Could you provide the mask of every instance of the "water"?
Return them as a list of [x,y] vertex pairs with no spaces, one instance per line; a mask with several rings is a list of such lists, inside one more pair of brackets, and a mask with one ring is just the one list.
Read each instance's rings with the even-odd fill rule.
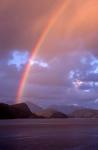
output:
[[25,119],[21,120],[1,120],[0,123],[0,150],[98,150],[98,119]]

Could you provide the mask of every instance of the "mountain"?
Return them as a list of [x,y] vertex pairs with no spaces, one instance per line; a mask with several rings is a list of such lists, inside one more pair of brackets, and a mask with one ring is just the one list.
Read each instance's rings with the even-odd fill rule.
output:
[[39,106],[29,101],[27,101],[25,102],[31,111],[32,112],[37,112],[42,111],[42,108]]
[[14,117],[9,105],[8,104],[0,103],[0,119],[12,119]]
[[80,109],[82,110],[77,110],[73,112],[69,115],[69,117],[76,118],[98,118],[98,110],[92,109]]
[[10,119],[25,118],[38,118],[37,115],[33,114],[25,103],[16,104],[14,105],[10,105],[2,103],[0,103],[0,119]]
[[63,113],[53,109],[45,109],[39,112],[37,112],[35,113],[39,116],[41,116],[45,118],[68,118],[68,116]]
[[5,102],[3,102],[9,105],[14,105],[16,102],[12,100],[8,100]]
[[48,108],[51,108],[61,112],[65,114],[68,114],[74,112],[76,110],[82,109],[83,108],[79,106],[69,105],[52,105]]
[[31,112],[28,106],[26,105],[28,104],[22,103],[18,104],[12,105],[10,107],[12,111],[12,113],[13,113],[15,118],[36,118],[37,116]]

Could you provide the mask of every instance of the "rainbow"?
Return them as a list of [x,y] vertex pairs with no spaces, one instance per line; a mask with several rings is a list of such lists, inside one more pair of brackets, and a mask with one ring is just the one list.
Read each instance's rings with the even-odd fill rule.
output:
[[47,24],[46,27],[42,33],[42,34],[39,39],[37,43],[33,49],[32,50],[31,57],[30,57],[28,62],[26,66],[21,80],[19,85],[16,101],[16,103],[20,103],[21,102],[21,98],[22,98],[25,86],[28,79],[29,74],[31,69],[31,65],[30,60],[34,60],[37,55],[37,52],[38,54],[40,48],[44,42],[45,40],[45,39],[52,28],[55,24],[56,22],[62,14],[64,11],[67,5],[67,4],[65,3],[69,1],[64,0],[61,6],[56,10],[55,11],[50,18],[50,19]]

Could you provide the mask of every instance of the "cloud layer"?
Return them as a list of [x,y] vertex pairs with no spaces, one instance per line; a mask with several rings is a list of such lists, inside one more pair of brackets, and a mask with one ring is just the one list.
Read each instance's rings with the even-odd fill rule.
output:
[[65,10],[58,19],[46,38],[43,44],[38,51],[37,55],[35,60],[29,60],[29,57],[33,49],[41,35],[49,20],[52,13],[54,13],[61,4],[61,0],[39,0],[19,0],[21,1],[13,0],[0,0],[0,86],[0,100],[15,100],[17,93],[18,88],[25,68],[27,63],[30,62],[32,66],[22,99],[30,100],[41,104],[50,104],[57,103],[70,104],[74,104],[90,106],[96,105],[98,98],[97,90],[98,88],[98,41],[97,43],[98,35],[98,2],[95,0],[76,0],[72,1],[68,0],[66,2],[66,8]]

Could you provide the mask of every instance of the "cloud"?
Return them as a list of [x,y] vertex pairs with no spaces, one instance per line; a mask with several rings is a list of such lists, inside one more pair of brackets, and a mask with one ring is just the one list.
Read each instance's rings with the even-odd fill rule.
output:
[[[98,96],[97,92],[98,86],[98,81],[96,77],[95,76],[95,72],[97,65],[97,57],[96,57],[91,53],[77,51],[79,52],[74,53],[70,53],[66,55],[60,55],[59,57],[57,56],[49,61],[45,62],[44,58],[39,59],[35,59],[33,64],[32,65],[30,73],[28,77],[28,80],[25,86],[25,88],[22,99],[30,100],[36,103],[40,103],[40,104],[45,102],[45,105],[57,103],[60,104],[70,104],[87,105],[92,102],[92,105]],[[16,68],[20,61],[20,66],[23,60],[19,58],[25,58],[23,62],[28,62],[27,57],[23,57],[28,53],[24,53],[22,56],[21,54],[23,53],[17,51],[17,54],[14,50],[15,58],[14,60],[11,54],[9,61],[1,61],[0,70],[1,68],[0,81],[0,85],[2,85],[0,89],[0,96],[4,99],[15,99],[17,95],[17,92],[23,72],[26,64],[24,63],[22,64],[21,69]],[[79,84],[75,85],[77,80],[80,80]],[[9,63],[10,58],[14,63]],[[44,67],[43,64],[47,64],[47,67]],[[89,76],[93,76],[92,77],[88,79]],[[21,60],[17,62],[17,59]]]
[[9,59],[8,64],[9,65],[16,65],[16,66],[18,70],[21,69],[22,65],[23,65],[27,63],[28,63],[29,55],[28,51],[21,52],[17,50],[14,50],[12,54],[12,57]]
[[98,53],[98,41],[97,43],[98,35],[98,16],[97,18],[98,10],[98,2],[95,0],[84,1],[82,0],[77,0],[73,1],[69,1],[69,4],[68,2],[67,7],[64,12],[60,17],[54,26],[49,33],[47,38],[46,38],[44,43],[39,53],[39,55],[46,56],[44,57],[50,58],[55,56],[55,54],[58,55],[65,53],[67,53],[70,51],[76,51],[76,49],[79,51],[86,51],[94,53],[96,56]]
[[[49,19],[50,19],[51,14],[55,12],[57,7],[61,5],[61,1],[57,0],[55,2],[51,0],[46,2],[46,0],[33,0],[24,0],[20,0],[19,2],[15,0],[0,0],[0,23],[0,56],[8,57],[8,52],[13,50],[14,49],[20,49],[21,51],[24,49],[28,49],[30,52],[34,47],[35,45],[42,33],[47,24],[48,20]],[[98,43],[97,45],[98,31],[98,16],[97,18],[98,10],[98,2],[95,0],[84,1],[82,0],[69,1],[69,3],[68,0],[66,2],[66,8],[64,13],[60,16],[55,24],[49,33],[38,55],[42,55],[46,57],[50,57],[48,56],[54,57],[55,53],[58,55],[62,52],[63,53],[67,52],[70,50],[72,51],[77,48],[81,47],[81,49],[86,48],[90,51],[97,53]]]
[[[95,80],[95,73],[96,67],[97,58],[92,53],[84,52],[79,52],[75,53],[71,53],[67,55],[62,55],[53,59],[50,61],[48,63],[49,69],[48,67],[46,68],[41,67],[38,70],[39,66],[32,66],[28,81],[25,88],[24,94],[25,98],[26,96],[30,98],[35,97],[33,98],[38,100],[37,101],[41,102],[45,100],[47,104],[51,103],[51,104],[55,102],[60,103],[71,104],[77,103],[81,105],[85,105],[94,101],[98,96],[97,92],[98,86],[98,80]],[[91,75],[91,71],[93,75],[94,76],[90,79],[92,80],[88,80],[87,76]],[[78,81],[79,79],[79,84],[78,82],[76,87],[75,85],[76,83],[74,82]],[[71,73],[71,77],[70,75]]]
[[87,1],[83,0],[66,1],[66,8],[65,10],[58,19],[51,30],[50,30],[41,47],[37,50],[37,54],[34,61],[29,59],[31,52],[40,38],[46,26],[49,21],[51,14],[54,13],[61,4],[61,0],[55,0],[55,2],[52,0],[47,1],[45,0],[19,0],[21,1],[13,0],[0,0],[0,52],[0,92],[0,97],[8,96],[16,98],[17,94],[17,90],[20,84],[20,81],[27,63],[30,62],[31,64],[31,70],[26,84],[25,91],[23,97],[37,100],[47,104],[56,102],[59,103],[61,102],[67,104],[93,104],[98,97],[97,91],[98,87],[98,44],[97,40],[98,38],[98,2],[95,0],[91,0]]
[[[38,20],[44,15],[45,15],[47,19],[48,16],[50,12],[51,13],[52,10],[55,5],[55,3],[51,0],[46,2],[45,0],[41,0],[39,3],[39,0],[19,0],[21,1],[13,0],[0,0],[0,22],[0,56],[7,56],[8,54],[7,52],[11,51],[14,49],[18,49],[22,50],[25,49],[32,50],[32,49],[35,44],[37,39],[38,39],[41,32],[44,26],[43,23],[45,24],[46,23],[46,19],[44,22],[40,23],[40,26],[37,25]],[[38,26],[35,30],[36,25]],[[57,1],[58,0],[54,1],[57,2]]]

